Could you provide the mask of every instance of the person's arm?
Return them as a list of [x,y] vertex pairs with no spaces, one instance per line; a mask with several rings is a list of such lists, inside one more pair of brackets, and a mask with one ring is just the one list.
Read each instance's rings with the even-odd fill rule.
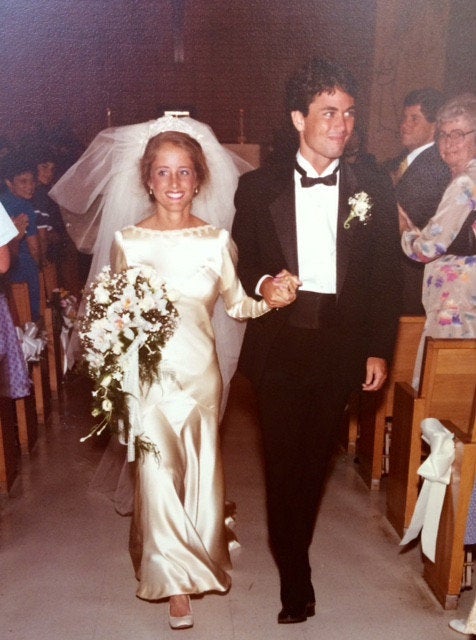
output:
[[[359,284],[367,291],[367,322],[366,373],[362,389],[371,391],[380,388],[385,380],[387,367],[392,357],[401,307],[401,294],[402,286],[398,216],[397,205],[391,184],[387,177],[367,174],[366,181],[362,185],[364,192],[366,183],[373,203],[371,217],[364,233],[367,237],[367,246],[369,250],[366,282]],[[354,283],[357,288],[359,283]]]
[[[238,275],[248,295],[255,297],[261,296],[271,308],[280,308],[287,305],[295,299],[297,289],[300,284],[298,277],[286,270],[279,246],[274,238],[274,230],[269,227],[266,202],[269,197],[268,188],[269,176],[259,170],[243,175],[240,179],[235,197],[236,214],[234,220],[232,234],[239,250]],[[265,248],[266,255],[263,254],[263,245],[259,244],[261,237],[268,237],[269,241]]]
[[468,175],[464,174],[457,178],[449,185],[435,214],[423,229],[413,228],[403,232],[401,242],[403,250],[407,256],[416,261],[425,263],[430,262],[445,254],[460,231],[469,215],[474,208],[473,194],[475,184]]
[[9,268],[10,264],[10,253],[9,249],[8,244],[0,247],[0,274],[3,274],[7,272]]

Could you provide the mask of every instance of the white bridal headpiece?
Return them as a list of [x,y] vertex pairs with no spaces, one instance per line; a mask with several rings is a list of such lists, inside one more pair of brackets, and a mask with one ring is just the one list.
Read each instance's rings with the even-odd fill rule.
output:
[[164,117],[144,123],[106,129],[98,134],[81,157],[60,179],[50,191],[50,195],[61,208],[68,232],[79,250],[94,255],[88,282],[109,262],[109,253],[115,232],[131,224],[135,224],[152,213],[152,206],[140,180],[139,163],[149,139],[161,132],[173,130],[186,133],[198,141],[204,152],[210,172],[210,180],[195,199],[193,205],[194,214],[213,225],[230,230],[234,214],[233,200],[238,181],[239,175],[251,169],[250,165],[221,145],[208,125],[187,117]]

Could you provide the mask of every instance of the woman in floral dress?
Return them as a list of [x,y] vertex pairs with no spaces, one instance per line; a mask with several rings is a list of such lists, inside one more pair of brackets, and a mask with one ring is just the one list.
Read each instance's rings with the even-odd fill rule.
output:
[[440,338],[476,338],[476,188],[476,96],[472,94],[463,94],[447,102],[439,112],[437,120],[438,131],[437,140],[441,156],[451,169],[452,181],[446,190],[435,214],[422,230],[414,227],[407,215],[400,208],[400,223],[403,230],[402,247],[407,256],[417,261],[426,263],[423,282],[422,299],[426,314],[426,322],[415,367],[413,386],[418,387],[425,336]]

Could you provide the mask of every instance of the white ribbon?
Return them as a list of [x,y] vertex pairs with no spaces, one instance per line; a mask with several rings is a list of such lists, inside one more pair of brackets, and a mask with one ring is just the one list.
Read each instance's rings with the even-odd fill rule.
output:
[[404,545],[416,538],[421,531],[422,552],[434,563],[435,559],[436,543],[440,518],[447,486],[450,482],[452,464],[455,458],[454,435],[435,418],[427,418],[422,421],[421,427],[423,440],[429,444],[431,452],[418,470],[418,474],[425,479],[417,501],[410,525],[399,545]]
[[137,336],[124,354],[121,359],[121,367],[123,372],[122,389],[126,395],[126,404],[128,409],[129,429],[128,437],[126,442],[126,434],[122,424],[119,425],[120,429],[119,440],[122,444],[127,445],[127,459],[130,463],[135,460],[135,439],[142,434],[142,426],[140,406],[140,390],[139,367],[139,350],[145,340],[142,336]]
[[43,335],[38,335],[38,326],[33,322],[26,322],[23,329],[19,327],[15,327],[18,339],[19,339],[24,357],[27,362],[32,361],[37,361],[40,359],[41,353],[47,342]]
[[63,325],[61,329],[60,338],[60,342],[62,350],[62,371],[64,377],[69,367],[68,356],[68,346],[70,341],[71,333],[70,329]]

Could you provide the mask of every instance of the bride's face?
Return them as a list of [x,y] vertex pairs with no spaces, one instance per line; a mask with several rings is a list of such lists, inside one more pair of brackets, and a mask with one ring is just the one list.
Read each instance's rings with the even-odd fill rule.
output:
[[152,190],[158,205],[169,211],[183,211],[191,205],[198,183],[193,161],[185,150],[167,141],[160,147],[152,164],[150,174],[149,186]]

